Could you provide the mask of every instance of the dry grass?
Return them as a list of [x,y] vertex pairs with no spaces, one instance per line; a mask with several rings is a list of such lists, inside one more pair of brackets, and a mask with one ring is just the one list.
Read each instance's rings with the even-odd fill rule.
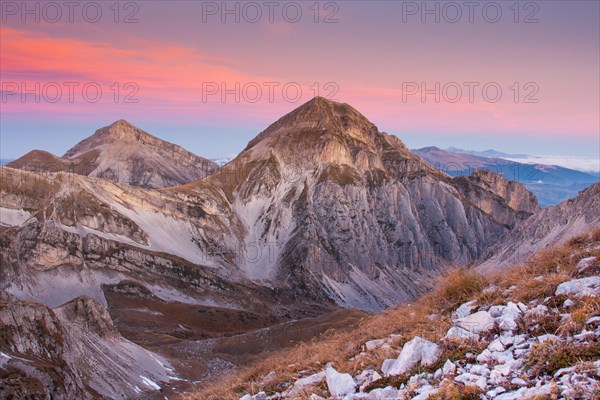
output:
[[[583,258],[592,255],[600,256],[597,245],[600,241],[600,228],[589,234],[570,241],[562,247],[542,251],[528,262],[489,279],[481,276],[469,268],[452,269],[439,278],[435,290],[412,304],[402,305],[365,318],[355,329],[345,332],[327,332],[316,341],[299,344],[293,348],[270,354],[264,360],[249,367],[238,370],[198,393],[182,396],[189,400],[216,400],[239,399],[243,394],[264,391],[268,394],[282,391],[300,377],[321,370],[330,361],[338,371],[354,374],[368,368],[379,369],[384,359],[396,356],[404,343],[416,336],[439,342],[451,325],[451,312],[464,302],[476,299],[479,305],[505,304],[507,300],[527,302],[534,299],[541,300],[553,294],[560,283],[581,276],[576,265]],[[531,366],[540,372],[554,370],[560,366],[587,360],[590,353],[598,354],[598,343],[589,347],[576,349],[539,347],[536,352],[537,362]],[[590,316],[598,315],[600,307],[597,300],[581,299],[571,308],[573,323],[580,328]],[[480,349],[477,344],[469,343],[458,345],[451,341],[444,340],[441,361],[463,358],[467,352],[477,353]],[[438,398],[478,398],[477,388],[449,383],[438,393]],[[388,337],[392,334],[396,334],[390,342],[393,351],[381,349],[364,353],[364,343],[369,340]],[[556,319],[540,320],[540,333],[552,333],[563,329]],[[321,385],[299,396],[300,399],[309,398],[311,393],[326,395],[326,386]],[[562,352],[564,356],[554,364],[548,364],[554,351]],[[272,371],[276,372],[276,378],[268,382],[263,382],[264,377]],[[495,286],[496,290],[483,290],[491,284]],[[400,381],[407,377],[399,376],[394,378]]]
[[489,283],[485,278],[474,271],[470,269],[462,268],[457,268],[449,271],[441,276],[437,281],[436,289],[429,297],[438,307],[442,312],[454,310],[456,307],[465,302],[473,299],[476,295],[480,294]]
[[429,396],[429,400],[477,400],[481,398],[480,396],[484,393],[479,387],[475,386],[459,384],[449,381],[444,381],[440,386],[440,390],[436,393]]
[[589,318],[600,315],[600,299],[591,296],[587,296],[577,300],[570,310],[570,317],[562,322],[557,329],[558,332],[563,335],[573,335],[579,333],[583,328],[585,323]]
[[558,342],[551,340],[534,345],[529,356],[527,366],[535,376],[543,374],[551,375],[560,369],[570,367],[580,363],[597,360],[600,350],[600,342],[597,341],[581,344],[570,342]]

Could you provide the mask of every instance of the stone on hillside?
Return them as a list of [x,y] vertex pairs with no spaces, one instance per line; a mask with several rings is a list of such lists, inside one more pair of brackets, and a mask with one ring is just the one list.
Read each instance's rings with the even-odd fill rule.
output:
[[396,399],[398,396],[398,390],[390,386],[383,388],[378,388],[371,391],[365,398],[365,400],[381,400]]
[[488,311],[492,317],[497,318],[501,316],[502,312],[506,307],[507,306],[501,305],[494,305],[496,306],[491,306]]
[[327,385],[330,393],[332,396],[343,397],[347,395],[355,393],[356,389],[356,385],[351,375],[344,373],[340,373],[332,367],[328,367],[325,372]]
[[596,258],[595,256],[590,256],[592,257],[587,257],[582,259],[578,262],[577,267],[579,268],[579,272],[583,272],[584,271],[593,265]]
[[452,315],[452,319],[455,320],[466,317],[466,316],[470,315],[472,311],[477,307],[475,307],[476,301],[474,300],[465,303],[458,307]]
[[486,333],[493,329],[495,325],[495,321],[488,311],[480,311],[475,313],[459,319],[455,323],[456,326],[475,334]]
[[420,362],[424,366],[433,364],[439,356],[441,352],[441,348],[436,344],[428,341],[419,337],[415,337],[404,345],[402,351],[396,360],[390,365],[388,371],[383,371],[385,376],[398,375],[407,371]]
[[468,331],[459,327],[454,326],[450,328],[445,336],[445,338],[450,339],[473,339],[477,340],[479,339],[479,335]]
[[525,316],[542,316],[548,313],[548,307],[547,307],[543,305],[538,305],[535,307],[530,309],[525,312]]
[[588,296],[600,296],[600,276],[593,276],[591,277],[577,279],[562,283],[558,286],[556,290],[555,295],[573,295],[577,297]]
[[367,386],[376,381],[382,378],[382,377],[378,372],[373,369],[366,369],[356,376],[355,380],[361,391],[363,391]]
[[375,340],[371,340],[366,342],[365,345],[367,351],[371,351],[381,347],[386,343],[387,343],[387,340],[385,339],[377,339]]
[[488,345],[487,349],[491,352],[503,352],[505,349],[505,347],[501,340],[502,339],[495,339]]
[[319,383],[325,379],[325,372],[321,370],[321,372],[299,379],[295,382],[293,387],[286,392],[286,396],[292,397],[298,394],[308,387]]
[[455,374],[456,370],[456,365],[448,359],[445,363],[442,368],[442,373],[444,376],[449,375]]
[[485,349],[476,357],[476,361],[480,363],[485,363],[491,361],[493,358],[493,354],[488,349]]
[[523,310],[516,304],[510,301],[504,309],[503,309],[501,314],[496,320],[498,323],[500,329],[504,331],[514,331],[517,327],[517,323],[519,320]]

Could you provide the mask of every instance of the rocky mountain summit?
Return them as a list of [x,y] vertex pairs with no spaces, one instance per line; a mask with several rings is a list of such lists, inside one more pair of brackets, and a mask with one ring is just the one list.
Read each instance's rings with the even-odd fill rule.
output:
[[[221,203],[230,205],[235,222],[237,240],[247,246],[253,245],[263,249],[274,244],[270,259],[238,265],[247,277],[290,289],[301,298],[318,295],[323,298],[330,298],[340,305],[374,310],[408,300],[425,291],[430,278],[450,264],[462,264],[475,260],[519,219],[538,207],[534,197],[526,196],[522,202],[532,201],[531,206],[509,204],[511,194],[495,193],[499,188],[472,178],[467,184],[453,179],[417,157],[396,137],[378,131],[377,127],[351,106],[317,97],[281,118],[252,140],[241,154],[215,174],[196,184],[185,185],[194,193],[205,193],[207,188],[222,197]],[[480,207],[485,200],[491,204],[487,209]]]
[[46,152],[35,150],[18,159],[6,164],[10,167],[45,173],[64,171],[92,177],[99,177],[122,183],[149,188],[160,188],[181,185],[204,177],[211,174],[219,168],[211,161],[198,156],[177,145],[162,140],[132,125],[124,120],[119,120],[108,126],[97,130],[93,135],[82,141],[65,153],[63,157],[58,157]]
[[[108,180],[62,173],[39,175],[3,168],[1,224],[12,227],[20,253],[9,260],[4,282],[11,292],[34,300],[44,296],[43,303],[53,307],[72,298],[51,299],[47,289],[40,288],[40,274],[56,276],[51,281],[71,281],[60,274],[69,275],[73,268],[93,275],[65,293],[69,295],[88,295],[103,302],[99,284],[119,282],[118,276],[106,274],[106,266],[126,277],[131,270],[148,271],[147,263],[177,257],[177,261],[161,261],[160,265],[186,263],[186,275],[196,274],[236,285],[241,282],[258,291],[275,289],[290,299],[302,299],[305,304],[337,305],[376,310],[414,298],[429,289],[431,278],[448,266],[476,261],[517,221],[537,207],[533,197],[525,196],[516,204],[514,194],[527,192],[517,184],[490,185],[490,178],[459,181],[444,174],[412,154],[400,140],[380,131],[353,107],[317,97],[286,115],[257,136],[238,157],[210,177],[168,190],[153,191],[112,183]],[[67,159],[114,147],[127,148],[122,142],[155,144],[153,138],[122,121],[100,130],[67,153]],[[222,302],[224,291],[184,285],[186,296],[197,296],[198,289]],[[124,271],[122,263],[133,264]]]

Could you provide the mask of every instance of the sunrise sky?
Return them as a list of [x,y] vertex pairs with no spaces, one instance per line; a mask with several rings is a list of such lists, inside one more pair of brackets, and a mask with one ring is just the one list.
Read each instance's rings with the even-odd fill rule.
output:
[[[272,10],[261,0],[249,6],[239,2],[150,1],[122,2],[116,8],[113,2],[81,2],[75,10],[44,8],[44,2],[31,2],[24,7],[20,2],[2,2],[0,34],[1,78],[0,157],[13,159],[37,147],[61,155],[72,145],[121,117],[157,136],[183,146],[200,155],[213,158],[238,153],[248,141],[275,120],[317,94],[351,104],[383,130],[398,136],[410,147],[449,146],[477,149],[493,148],[507,152],[579,156],[600,158],[599,86],[600,12],[599,1],[542,1],[526,3],[497,2],[499,9],[478,1],[472,11],[458,3],[426,2],[433,11],[439,6],[439,23],[435,14],[422,14],[422,2],[362,1],[274,3]],[[424,103],[416,90],[422,83],[434,93],[438,81],[440,86],[440,101],[436,103],[435,94],[426,95]],[[499,101],[492,102],[497,87],[503,91]],[[221,85],[233,91],[222,99]],[[465,82],[474,84],[472,100]],[[103,97],[92,103],[99,87]],[[236,82],[239,86],[239,102],[235,101]],[[234,13],[222,15],[226,6]],[[455,4],[462,8],[460,19]],[[269,84],[274,96],[269,100]],[[19,94],[24,87],[29,94]]]

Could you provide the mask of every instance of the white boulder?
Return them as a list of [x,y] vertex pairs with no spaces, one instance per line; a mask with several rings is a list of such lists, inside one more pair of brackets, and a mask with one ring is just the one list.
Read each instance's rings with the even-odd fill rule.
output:
[[351,375],[346,373],[340,373],[330,366],[326,369],[325,373],[327,385],[329,390],[330,394],[335,397],[343,397],[347,395],[355,393],[356,389],[356,385]]
[[286,396],[292,397],[298,394],[303,391],[307,387],[312,386],[324,380],[326,375],[327,374],[323,371],[300,379],[295,382],[293,387],[286,392]]
[[390,386],[387,387],[375,389],[370,392],[365,398],[367,400],[381,400],[396,399],[398,395],[398,390]]
[[577,279],[562,283],[558,286],[556,290],[555,295],[573,295],[577,297],[586,296],[600,296],[600,276],[593,276],[591,277]]
[[448,331],[445,336],[445,338],[452,339],[473,339],[477,340],[479,339],[479,335],[477,334],[456,326],[452,326]]
[[476,301],[474,300],[463,304],[457,308],[455,312],[452,315],[452,319],[455,320],[466,317],[466,316],[470,315],[472,311],[477,307],[475,307]]
[[463,329],[476,334],[484,333],[488,332],[493,329],[495,325],[495,321],[488,311],[480,311],[475,313],[459,319],[455,323],[455,325]]
[[587,257],[582,259],[578,262],[577,267],[579,268],[579,272],[581,272],[593,265],[596,258],[595,256],[590,256],[592,257]]
[[505,347],[500,338],[494,340],[488,345],[487,349],[491,352],[501,352],[505,351]]
[[517,322],[519,321],[522,311],[520,307],[516,304],[512,302],[509,302],[500,315],[496,320],[498,323],[501,330],[506,331],[514,331],[517,327]]
[[[419,337],[415,337],[404,345],[399,357],[391,363],[386,364],[385,361],[382,369],[385,376],[398,375],[407,371],[420,362],[424,366],[433,364],[438,358],[441,352],[441,348],[436,344]],[[384,367],[389,367],[385,371]]]
[[456,370],[456,365],[448,359],[445,363],[442,368],[442,373],[444,376],[449,375],[455,374]]

